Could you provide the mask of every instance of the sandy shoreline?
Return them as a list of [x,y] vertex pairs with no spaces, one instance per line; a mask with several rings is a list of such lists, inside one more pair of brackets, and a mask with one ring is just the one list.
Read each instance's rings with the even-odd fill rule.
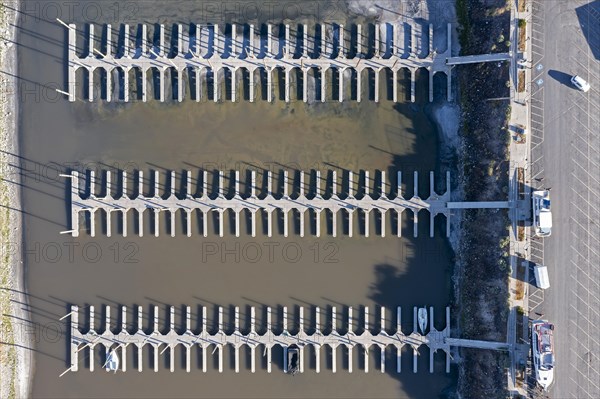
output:
[[29,324],[28,299],[25,293],[23,261],[21,255],[22,231],[21,196],[19,166],[18,106],[17,70],[17,50],[14,44],[17,40],[17,26],[19,2],[8,2],[8,7],[2,7],[1,31],[4,38],[0,43],[0,57],[3,73],[0,78],[3,89],[0,110],[2,121],[0,125],[0,154],[1,172],[0,193],[3,211],[0,219],[3,247],[1,264],[2,284],[0,296],[0,304],[2,315],[0,333],[2,342],[9,344],[3,346],[0,361],[2,365],[1,371],[0,398],[22,398],[29,397],[31,392],[31,378],[33,370],[33,354],[31,349],[33,345],[33,338]]

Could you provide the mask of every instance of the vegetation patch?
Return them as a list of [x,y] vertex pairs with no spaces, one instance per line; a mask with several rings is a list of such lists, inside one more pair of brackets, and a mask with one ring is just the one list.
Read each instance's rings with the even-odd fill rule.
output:
[[518,241],[522,242],[525,238],[525,231],[524,222],[519,220],[517,228],[518,230]]
[[518,26],[519,33],[518,38],[518,49],[520,52],[524,52],[526,48],[526,21],[523,19],[519,19]]
[[525,187],[524,168],[522,167],[517,167],[516,170],[517,172],[518,190],[519,199],[523,200],[524,198],[525,200]]
[[522,280],[518,279],[516,283],[516,289],[515,296],[516,300],[522,300],[524,297],[524,291],[525,293],[524,287],[524,283]]
[[525,12],[526,10],[526,1],[528,0],[518,0],[518,12]]
[[518,81],[517,90],[520,94],[521,93],[525,91],[525,71],[519,71],[518,74]]
[[[503,64],[487,63],[461,66],[458,75],[462,114],[460,130],[464,145],[460,160],[462,167],[466,201],[499,201],[508,195],[509,167],[508,145],[510,141],[508,126],[511,111],[509,101],[497,99],[509,97],[509,88],[506,84],[509,79],[508,66]],[[458,293],[460,326],[464,338],[498,341],[506,340],[508,312],[509,242],[510,221],[506,210],[469,210],[464,214],[464,231],[457,257],[460,267],[457,278],[460,284]],[[495,51],[506,51],[510,12],[507,0],[457,0],[457,14],[460,25],[461,54],[483,54]],[[506,373],[508,358],[505,353],[488,351],[461,350],[463,362],[460,371],[458,389],[461,396],[468,398],[507,398]]]

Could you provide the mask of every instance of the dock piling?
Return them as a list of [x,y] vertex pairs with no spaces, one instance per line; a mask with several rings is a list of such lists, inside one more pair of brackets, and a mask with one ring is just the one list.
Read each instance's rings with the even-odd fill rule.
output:
[[319,58],[322,58],[327,56],[326,42],[326,27],[325,22],[321,23],[321,44]]
[[302,56],[306,58],[307,56],[308,58],[308,29],[307,24],[304,24],[303,27],[303,37]]
[[362,32],[362,26],[363,25],[359,24],[357,26],[357,44],[356,42],[357,48],[357,54],[360,56],[362,53],[362,43],[363,39]]
[[130,31],[129,26],[128,24],[124,24],[124,39],[123,56],[126,58],[130,58]]
[[231,53],[234,57],[238,55],[237,52],[237,30],[236,25],[235,23],[231,25]]
[[255,34],[254,33],[254,24],[250,24],[249,31],[249,41],[248,56],[252,58],[253,57],[255,52],[254,49]]
[[[359,104],[361,102],[362,90],[362,70],[357,70],[356,73],[356,83],[357,87],[356,92],[356,96],[357,96],[356,100]],[[360,58],[359,61],[360,63]]]
[[266,68],[267,82],[267,100],[269,103],[273,102],[273,92],[272,73],[272,69],[270,68]]
[[291,25],[287,24],[285,26],[285,34],[284,53],[284,57],[288,58],[290,55],[290,26]]
[[159,46],[158,51],[159,55],[164,56],[166,56],[165,38],[164,25],[165,24],[160,24],[159,27]]
[[267,51],[267,56],[271,56],[273,55],[272,46],[272,24],[267,24],[267,46],[266,53]]
[[418,40],[417,31],[414,25],[410,25],[411,37],[411,53],[416,57],[418,57],[419,51],[417,41]]
[[[344,25],[340,23],[339,28],[339,51],[338,55],[343,58],[346,58],[345,48],[344,35]],[[340,75],[340,77],[340,84],[342,80]]]
[[303,102],[306,103],[308,102],[308,69],[304,69],[302,70],[303,76],[302,84],[303,92]]
[[[332,306],[332,334],[338,334],[336,326],[337,323],[336,308],[335,306]],[[331,352],[332,360],[332,372],[336,374],[336,352],[337,344],[335,345],[331,345],[330,344],[332,353]]]
[[380,24],[375,23],[375,32],[374,51],[374,56],[375,58],[379,58],[381,57],[381,53],[380,49],[381,45],[380,38]]
[[326,90],[327,82],[326,78],[326,74],[327,68],[323,67],[320,69],[321,81],[321,102],[325,102],[327,97]]
[[416,74],[416,69],[412,68],[410,69],[411,77],[411,102],[413,102],[413,104],[416,100],[415,94]]

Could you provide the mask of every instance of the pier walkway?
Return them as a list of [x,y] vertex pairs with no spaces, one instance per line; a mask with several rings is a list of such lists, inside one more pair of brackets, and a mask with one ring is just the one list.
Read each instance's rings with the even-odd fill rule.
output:
[[105,306],[105,323],[101,332],[95,328],[95,306],[89,306],[89,326],[86,333],[79,326],[79,306],[71,306],[70,319],[70,371],[79,371],[79,352],[89,347],[89,369],[93,372],[95,365],[94,354],[96,345],[101,345],[108,349],[116,350],[120,357],[121,371],[127,371],[127,347],[131,345],[137,348],[137,366],[139,372],[143,371],[144,346],[152,346],[154,372],[159,371],[159,357],[168,349],[170,372],[175,370],[175,353],[178,345],[185,347],[185,367],[187,372],[191,372],[191,352],[193,347],[200,346],[202,353],[201,367],[203,372],[207,371],[207,354],[217,352],[219,372],[223,372],[224,347],[228,345],[234,348],[234,366],[236,374],[240,369],[240,349],[246,345],[250,350],[250,370],[254,374],[256,362],[256,348],[262,349],[266,358],[267,372],[272,372],[272,349],[277,344],[284,349],[283,368],[287,372],[286,349],[293,344],[299,347],[299,372],[305,372],[305,347],[312,346],[316,357],[315,372],[320,372],[321,347],[327,346],[331,348],[331,372],[337,372],[336,351],[338,347],[346,348],[348,357],[347,372],[353,372],[353,349],[360,346],[364,351],[364,371],[369,372],[369,347],[379,347],[380,358],[379,371],[385,372],[387,346],[396,348],[396,371],[400,374],[402,346],[409,345],[413,350],[413,372],[417,373],[417,363],[421,345],[429,347],[429,371],[434,373],[434,353],[439,350],[446,352],[446,372],[450,371],[450,347],[461,347],[489,349],[505,349],[508,344],[480,341],[474,341],[450,338],[450,308],[446,307],[446,325],[442,331],[434,327],[434,308],[429,308],[428,328],[425,335],[418,333],[417,306],[413,310],[413,330],[408,336],[403,333],[400,326],[401,308],[397,308],[396,326],[393,333],[388,334],[385,308],[380,308],[381,319],[378,333],[374,333],[369,327],[369,308],[364,307],[364,328],[362,333],[356,335],[352,307],[348,308],[348,321],[346,334],[339,334],[337,327],[336,307],[332,307],[327,333],[321,327],[321,310],[315,307],[315,333],[307,334],[305,328],[304,307],[299,308],[298,333],[291,333],[288,329],[287,307],[282,308],[282,328],[273,328],[271,307],[266,307],[266,326],[256,326],[256,312],[254,307],[250,308],[249,330],[243,331],[240,327],[240,307],[235,307],[234,329],[224,330],[223,307],[218,307],[218,326],[212,335],[209,331],[207,320],[207,308],[203,306],[200,318],[202,322],[200,333],[193,333],[191,308],[187,305],[185,313],[185,330],[175,328],[175,307],[170,307],[169,327],[166,333],[161,332],[159,326],[159,308],[154,305],[150,332],[144,331],[144,315],[142,306],[137,307],[137,329],[134,331],[128,327],[126,306],[121,307],[121,326],[111,326],[111,306]]
[[446,64],[450,66],[476,63],[495,62],[502,62],[511,60],[511,53],[496,53],[492,54],[473,55],[447,58]]
[[[398,102],[398,72],[405,68],[410,72],[411,100],[415,102],[415,74],[420,67],[429,70],[429,100],[433,102],[433,77],[438,71],[447,75],[447,97],[451,100],[451,66],[445,62],[452,54],[451,24],[447,24],[447,49],[439,54],[433,47],[433,24],[427,24],[429,30],[403,23],[397,24],[375,24],[373,43],[367,43],[360,24],[354,36],[341,25],[321,25],[320,44],[312,36],[309,44],[308,26],[304,25],[291,38],[290,25],[285,25],[285,34],[273,35],[273,25],[267,25],[266,41],[263,32],[256,32],[254,25],[249,25],[248,31],[238,36],[236,24],[232,25],[228,38],[221,34],[218,25],[204,26],[194,24],[185,27],[179,23],[172,34],[175,49],[169,49],[165,44],[165,27],[157,24],[158,38],[155,43],[148,42],[148,30],[145,24],[137,29],[138,35],[132,38],[129,25],[124,25],[116,49],[112,42],[112,29],[110,24],[105,26],[105,41],[101,47],[106,49],[103,54],[97,46],[93,24],[89,25],[87,55],[79,57],[77,45],[77,26],[69,23],[68,66],[68,92],[70,101],[76,101],[77,71],[81,68],[88,72],[88,101],[94,101],[94,71],[100,69],[106,73],[106,101],[112,101],[112,70],[120,70],[123,79],[119,84],[121,101],[128,102],[130,93],[130,70],[139,70],[141,100],[145,102],[148,96],[147,75],[152,70],[158,74],[158,99],[165,102],[166,71],[176,78],[175,96],[179,102],[184,98],[184,72],[191,83],[194,101],[200,101],[203,82],[212,81],[214,102],[219,101],[224,70],[229,71],[232,82],[229,86],[231,101],[238,101],[236,71],[242,69],[248,72],[248,97],[251,102],[255,100],[255,71],[264,70],[266,74],[267,101],[273,101],[273,72],[279,68],[285,75],[285,102],[291,101],[291,74],[297,72],[302,74],[302,101],[308,102],[308,77],[311,70],[319,78],[321,86],[321,101],[326,101],[327,71],[331,69],[338,76],[336,83],[339,87],[338,101],[348,100],[345,96],[345,81],[352,79],[346,71],[355,71],[356,102],[361,100],[363,70],[374,73],[374,101],[379,102],[379,74],[386,69],[392,72],[393,101]],[[368,53],[363,52],[363,44],[374,49]],[[354,43],[351,53],[349,43]],[[314,49],[309,56],[310,45]]]
[[390,211],[395,212],[397,227],[397,237],[401,236],[402,213],[407,209],[411,211],[413,220],[413,236],[417,238],[419,226],[419,212],[428,211],[430,236],[434,237],[434,218],[441,213],[446,219],[446,236],[450,235],[450,217],[452,212],[464,209],[500,209],[514,207],[511,202],[451,202],[450,173],[446,172],[446,190],[443,195],[435,192],[434,172],[429,173],[429,196],[423,200],[419,195],[419,176],[417,170],[413,174],[413,193],[409,199],[405,199],[402,189],[402,172],[397,172],[397,187],[389,197],[385,171],[381,173],[379,193],[375,194],[374,182],[368,171],[364,172],[365,187],[361,195],[354,187],[354,173],[348,172],[347,181],[348,195],[339,196],[336,172],[332,171],[331,185],[322,191],[320,171],[316,171],[313,184],[304,184],[305,173],[300,171],[296,185],[298,193],[293,195],[289,193],[290,182],[287,171],[283,171],[282,194],[274,196],[271,170],[266,172],[266,195],[257,196],[256,171],[251,171],[248,195],[240,192],[240,173],[236,171],[232,191],[224,189],[225,172],[218,171],[218,190],[209,194],[208,171],[203,171],[202,195],[195,197],[192,190],[192,172],[185,171],[185,195],[176,195],[176,175],[174,171],[170,171],[170,191],[165,197],[159,188],[160,172],[154,171],[154,187],[152,196],[144,196],[144,175],[142,171],[137,172],[138,189],[136,194],[130,195],[127,188],[128,172],[122,171],[122,187],[118,195],[113,195],[111,171],[105,171],[105,196],[96,196],[96,178],[94,170],[89,173],[89,194],[83,196],[80,190],[80,178],[77,170],[68,175],[62,175],[71,179],[71,230],[63,232],[78,238],[80,231],[80,212],[89,212],[90,234],[93,238],[96,233],[96,212],[103,211],[106,215],[106,236],[112,235],[111,212],[122,212],[122,232],[124,237],[128,234],[127,213],[134,209],[138,215],[138,230],[140,238],[144,233],[144,211],[153,212],[154,235],[158,237],[161,212],[170,212],[170,236],[175,237],[176,212],[185,211],[185,232],[189,238],[192,234],[193,211],[202,212],[202,234],[208,236],[208,215],[212,212],[218,212],[218,235],[223,238],[225,231],[225,213],[231,210],[234,214],[235,236],[239,238],[241,221],[249,211],[252,238],[256,236],[257,213],[266,212],[267,236],[272,237],[273,213],[282,214],[284,237],[288,237],[290,212],[297,212],[299,216],[299,233],[302,238],[305,233],[305,214],[308,210],[318,238],[321,234],[321,212],[331,213],[332,236],[337,236],[338,211],[345,211],[348,218],[348,236],[353,237],[353,220],[355,212],[360,212],[364,219],[364,235],[368,238],[371,212],[376,211],[379,217],[381,237],[386,235],[386,216]]
[[447,205],[449,209],[507,209],[513,207],[512,203],[508,201],[481,201],[477,202],[473,201],[464,201],[462,202],[449,202]]

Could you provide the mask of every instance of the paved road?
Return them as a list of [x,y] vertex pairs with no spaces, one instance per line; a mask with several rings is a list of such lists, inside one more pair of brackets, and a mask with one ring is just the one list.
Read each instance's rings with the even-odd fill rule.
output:
[[[533,132],[532,149],[533,173],[545,179],[541,182],[532,181],[535,186],[552,187],[554,227],[552,237],[532,245],[548,266],[552,287],[546,291],[543,305],[534,309],[556,324],[556,352],[557,362],[554,385],[549,396],[556,398],[600,398],[600,288],[600,0],[535,0],[535,7],[540,7],[533,26],[534,62],[544,64],[539,72],[534,65],[533,82],[541,77],[544,81],[532,101],[532,120]],[[588,93],[579,92],[570,85],[569,80],[571,74],[579,74],[593,85]],[[543,133],[535,129],[543,124]]]

